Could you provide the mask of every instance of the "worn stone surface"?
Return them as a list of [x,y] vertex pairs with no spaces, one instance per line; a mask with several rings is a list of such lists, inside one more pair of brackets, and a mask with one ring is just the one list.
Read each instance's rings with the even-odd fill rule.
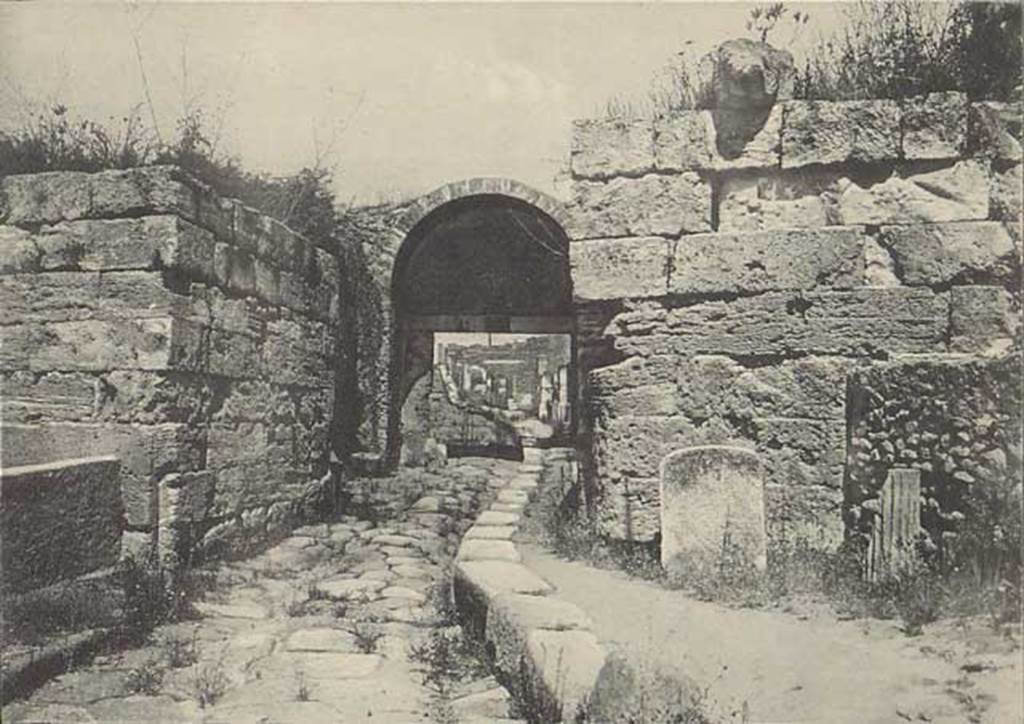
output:
[[649,174],[638,178],[616,178],[607,182],[575,181],[571,223],[566,230],[572,239],[593,239],[628,236],[641,237],[654,235],[669,236],[711,230],[711,186],[696,173],[688,172],[673,176]]
[[660,296],[666,294],[669,269],[670,241],[661,237],[647,237],[582,241],[570,244],[570,257],[573,280],[573,295],[582,300],[593,300]]
[[666,457],[661,465],[661,562],[668,575],[686,580],[709,575],[721,564],[724,556],[738,566],[764,569],[767,564],[767,540],[765,524],[764,481],[761,460],[750,450],[718,446],[707,446],[679,450]]
[[904,159],[934,159],[955,158],[964,151],[967,139],[968,103],[966,95],[958,92],[944,92],[925,95],[907,99],[902,102],[902,147]]
[[711,77],[714,106],[718,108],[747,109],[769,106],[792,96],[795,71],[792,57],[789,52],[777,49],[765,43],[745,38],[727,40],[702,59],[701,65],[712,65],[711,73],[703,72]]
[[969,133],[968,148],[970,152],[996,159],[1020,164],[1022,158],[1021,135],[1022,120],[1020,104],[994,101],[972,102],[969,107],[968,122]]
[[860,228],[831,228],[812,231],[792,231],[784,235],[773,232],[742,234],[702,234],[683,237],[674,244],[668,290],[670,294],[689,295],[723,293],[745,293],[787,289],[812,289],[816,287],[843,289],[862,285],[864,272],[864,236]]
[[1011,341],[1020,328],[1020,314],[1011,308],[1011,296],[1003,286],[955,286],[951,289],[950,312],[950,346],[952,351],[992,354],[1006,351],[1011,346]]
[[896,101],[871,100],[867,101],[788,101],[784,108],[782,139],[782,168],[791,168],[813,164],[832,164],[848,162],[871,162],[896,160],[900,155],[900,106]]
[[943,168],[910,172],[902,176],[894,174],[884,181],[867,187],[852,182],[840,184],[836,202],[839,222],[846,224],[905,224],[988,219],[989,199],[988,195],[989,173],[985,163],[972,160],[963,160]]
[[742,175],[727,176],[723,179],[719,199],[719,231],[749,231],[765,229],[783,229],[830,226],[836,223],[834,187],[840,177],[836,173],[810,169],[799,169],[762,176]]
[[948,316],[947,298],[925,288],[858,288],[850,291],[815,291],[799,293],[770,292],[754,297],[744,297],[730,301],[712,301],[677,307],[647,302],[626,305],[626,310],[614,317],[604,333],[613,337],[614,346],[625,354],[713,354],[752,355],[800,353],[858,355],[870,354],[874,349],[895,352],[928,352],[944,350]]
[[573,125],[573,137],[571,157],[571,164],[573,175],[580,178],[609,178],[615,176],[635,176],[652,170],[654,166],[654,133],[650,120],[621,120],[609,119],[576,121]]
[[115,456],[68,460],[42,465],[4,468],[2,475],[3,496],[0,500],[0,528],[3,532],[2,565],[3,584],[7,592],[20,592],[75,577],[115,563],[120,556],[123,507],[120,492],[120,462]]
[[893,256],[902,282],[909,285],[939,286],[954,283],[961,284],[1010,283],[1020,275],[1020,264],[1014,245],[1004,226],[997,222],[968,222],[970,223],[925,224],[882,227],[878,239]]

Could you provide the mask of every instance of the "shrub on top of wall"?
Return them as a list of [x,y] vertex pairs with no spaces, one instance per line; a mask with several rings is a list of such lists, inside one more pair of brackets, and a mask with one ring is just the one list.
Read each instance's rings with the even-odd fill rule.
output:
[[313,240],[333,237],[335,221],[334,202],[330,172],[318,164],[285,176],[275,176],[243,170],[238,160],[219,152],[201,110],[191,110],[178,119],[175,136],[167,141],[161,140],[156,130],[144,121],[138,107],[116,124],[104,124],[77,117],[64,105],[57,105],[29,117],[20,127],[0,131],[0,176],[55,171],[77,171],[92,172],[159,164],[179,166],[209,185],[221,196],[235,198],[281,221],[297,232]]

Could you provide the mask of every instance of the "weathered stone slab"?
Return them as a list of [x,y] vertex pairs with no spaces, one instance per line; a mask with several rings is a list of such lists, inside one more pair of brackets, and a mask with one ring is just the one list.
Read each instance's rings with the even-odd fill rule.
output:
[[0,474],[3,495],[0,501],[0,530],[2,534],[2,580],[6,591],[24,591],[72,578],[115,563],[120,555],[124,508],[121,500],[120,463],[114,456],[82,459],[68,459],[42,465],[12,466],[8,463]]
[[879,240],[894,257],[903,284],[937,286],[953,283],[1009,283],[1018,278],[1020,266],[1013,243],[1004,226],[998,222],[974,222],[883,227],[880,231]]
[[692,171],[672,176],[650,174],[639,178],[616,178],[606,183],[582,180],[574,183],[575,204],[571,210],[570,225],[566,230],[572,239],[596,239],[627,236],[640,237],[656,235],[669,236],[711,230],[711,188],[709,183]]
[[936,159],[955,158],[963,152],[967,137],[968,105],[966,94],[958,92],[942,92],[905,99],[902,103],[902,136],[903,156],[907,159]]
[[992,218],[1006,221],[1009,229],[1016,229],[1018,245],[1020,242],[1022,219],[1024,219],[1024,174],[1022,174],[1022,164],[1018,163],[1005,170],[994,170],[991,180],[990,193],[990,206]]
[[210,232],[176,216],[159,215],[137,218],[67,221],[41,227],[32,239],[39,251],[38,268],[42,270],[127,270],[176,269],[199,279],[209,278],[212,272],[214,237]]
[[703,446],[676,451],[665,458],[661,465],[661,562],[669,575],[691,580],[697,577],[713,575],[725,556],[738,565],[764,570],[767,563],[767,538],[765,524],[764,480],[761,460],[750,450],[720,446]]
[[339,629],[322,627],[298,629],[290,634],[285,644],[285,650],[290,651],[299,651],[345,653],[355,653],[359,651],[353,634]]
[[989,213],[989,171],[987,165],[976,160],[963,160],[942,169],[916,171],[912,168],[904,171],[904,175],[894,174],[884,181],[864,188],[853,181],[840,182],[836,202],[837,220],[843,224],[905,224],[988,219]]
[[668,277],[670,241],[662,237],[647,237],[582,241],[570,244],[570,258],[574,297],[581,300],[601,300],[633,297],[638,298],[665,295]]
[[855,289],[848,291],[770,292],[754,297],[743,297],[730,301],[702,302],[670,309],[658,304],[640,303],[613,318],[607,331],[614,334],[614,346],[625,354],[746,355],[809,353],[825,355],[861,355],[879,352],[927,352],[944,350],[948,319],[948,299],[925,288],[892,287]]
[[588,700],[606,660],[606,653],[592,632],[578,630],[556,631],[537,629],[530,632],[527,637],[525,669],[531,681],[519,695],[537,696],[540,701],[557,702],[562,712],[575,712]]
[[1005,161],[1020,163],[1022,159],[1021,132],[1022,121],[1020,103],[1008,103],[992,101],[970,103],[968,118],[968,147],[971,153]]
[[580,178],[604,179],[622,175],[638,175],[652,170],[654,166],[654,132],[650,120],[591,119],[574,121],[571,154],[571,165],[573,176]]
[[495,511],[486,511],[481,513],[477,520],[477,524],[485,526],[492,525],[498,526],[507,525],[513,525],[517,524],[520,518],[520,514]]
[[41,371],[106,371],[110,369],[193,370],[201,368],[203,361],[203,328],[184,320],[165,317],[115,321],[95,319],[76,320],[37,324],[15,324],[5,328],[3,348],[0,352],[0,366],[9,370],[26,369]]
[[318,591],[331,600],[366,600],[375,598],[377,593],[387,587],[387,583],[382,580],[361,578],[357,579],[337,579],[318,582],[314,585]]
[[81,219],[168,213],[194,220],[197,216],[197,204],[194,192],[179,169],[169,166],[154,166],[124,170],[103,171],[95,174],[63,171],[9,176],[0,179],[0,198],[5,199],[0,210],[0,219],[9,224],[29,225]]
[[790,289],[812,289],[816,287],[841,289],[863,285],[864,263],[864,235],[862,229],[836,227],[817,230],[792,230],[782,234],[775,232],[760,232],[744,234],[702,234],[683,237],[674,243],[668,293],[675,294],[743,293]]
[[1011,312],[1008,292],[1002,286],[955,286],[951,289],[950,306],[950,346],[953,351],[990,353],[1003,351],[1009,348],[1012,339],[1020,324],[1019,316]]
[[517,562],[521,561],[521,557],[513,543],[507,540],[470,539],[462,541],[456,559],[469,561],[476,560],[501,560]]
[[842,175],[838,170],[814,168],[802,168],[767,174],[726,176],[722,181],[719,194],[719,231],[747,231],[831,226],[837,224],[835,209],[835,189]]
[[502,540],[510,540],[516,531],[515,526],[496,526],[474,525],[465,532],[464,540],[479,539]]
[[899,157],[900,121],[900,107],[896,101],[884,100],[863,101],[787,101],[784,107],[782,138],[782,168],[792,168],[813,164],[834,164],[852,161],[867,162],[894,160]]
[[654,121],[654,146],[655,164],[659,170],[678,171],[708,169],[713,167],[717,154],[714,143],[715,131],[712,117],[710,111],[687,110],[661,116]]

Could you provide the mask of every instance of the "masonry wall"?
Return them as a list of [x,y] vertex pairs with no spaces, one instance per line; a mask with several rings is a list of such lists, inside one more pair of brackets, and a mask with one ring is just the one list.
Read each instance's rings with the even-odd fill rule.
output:
[[180,562],[198,555],[232,553],[289,528],[321,496],[327,477],[342,324],[340,265],[327,240],[322,248],[238,202],[220,198],[172,166],[92,173],[58,172],[0,178],[0,371],[3,387],[2,467],[109,454],[120,458],[124,551],[139,554],[155,545],[165,561]]
[[843,467],[846,456],[846,379],[850,373],[906,355],[997,355],[1019,353],[1021,166],[1018,111],[1007,104],[969,102],[962,94],[946,93],[903,101],[777,102],[763,115],[764,123],[725,150],[716,135],[717,111],[686,111],[652,121],[588,120],[575,124],[572,157],[574,196],[570,206],[571,261],[577,309],[584,418],[581,439],[589,500],[605,532],[618,539],[651,540],[658,534],[658,464],[673,448],[724,441],[757,449],[766,463],[766,508],[770,535],[832,546],[842,538]]
[[[889,470],[897,466],[921,471],[922,501],[921,526],[931,551],[942,556],[948,565],[979,565],[979,560],[958,560],[960,555],[982,551],[995,556],[1002,549],[1018,547],[1022,498],[1022,442],[1024,405],[1019,355],[992,359],[969,355],[946,355],[897,360],[851,374],[848,387],[849,433],[846,488],[848,528],[866,539],[880,512],[879,495]],[[991,539],[958,540],[990,534]],[[1002,560],[988,573],[998,573]]]

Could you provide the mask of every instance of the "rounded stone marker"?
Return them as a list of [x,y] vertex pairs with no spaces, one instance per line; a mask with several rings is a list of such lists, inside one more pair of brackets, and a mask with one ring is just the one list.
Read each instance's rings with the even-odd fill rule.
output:
[[662,460],[660,470],[661,500],[661,563],[670,576],[682,577],[708,575],[717,570],[724,555],[741,565],[765,570],[767,557],[767,540],[765,524],[763,469],[758,455],[750,450],[726,446],[701,446],[675,451]]

